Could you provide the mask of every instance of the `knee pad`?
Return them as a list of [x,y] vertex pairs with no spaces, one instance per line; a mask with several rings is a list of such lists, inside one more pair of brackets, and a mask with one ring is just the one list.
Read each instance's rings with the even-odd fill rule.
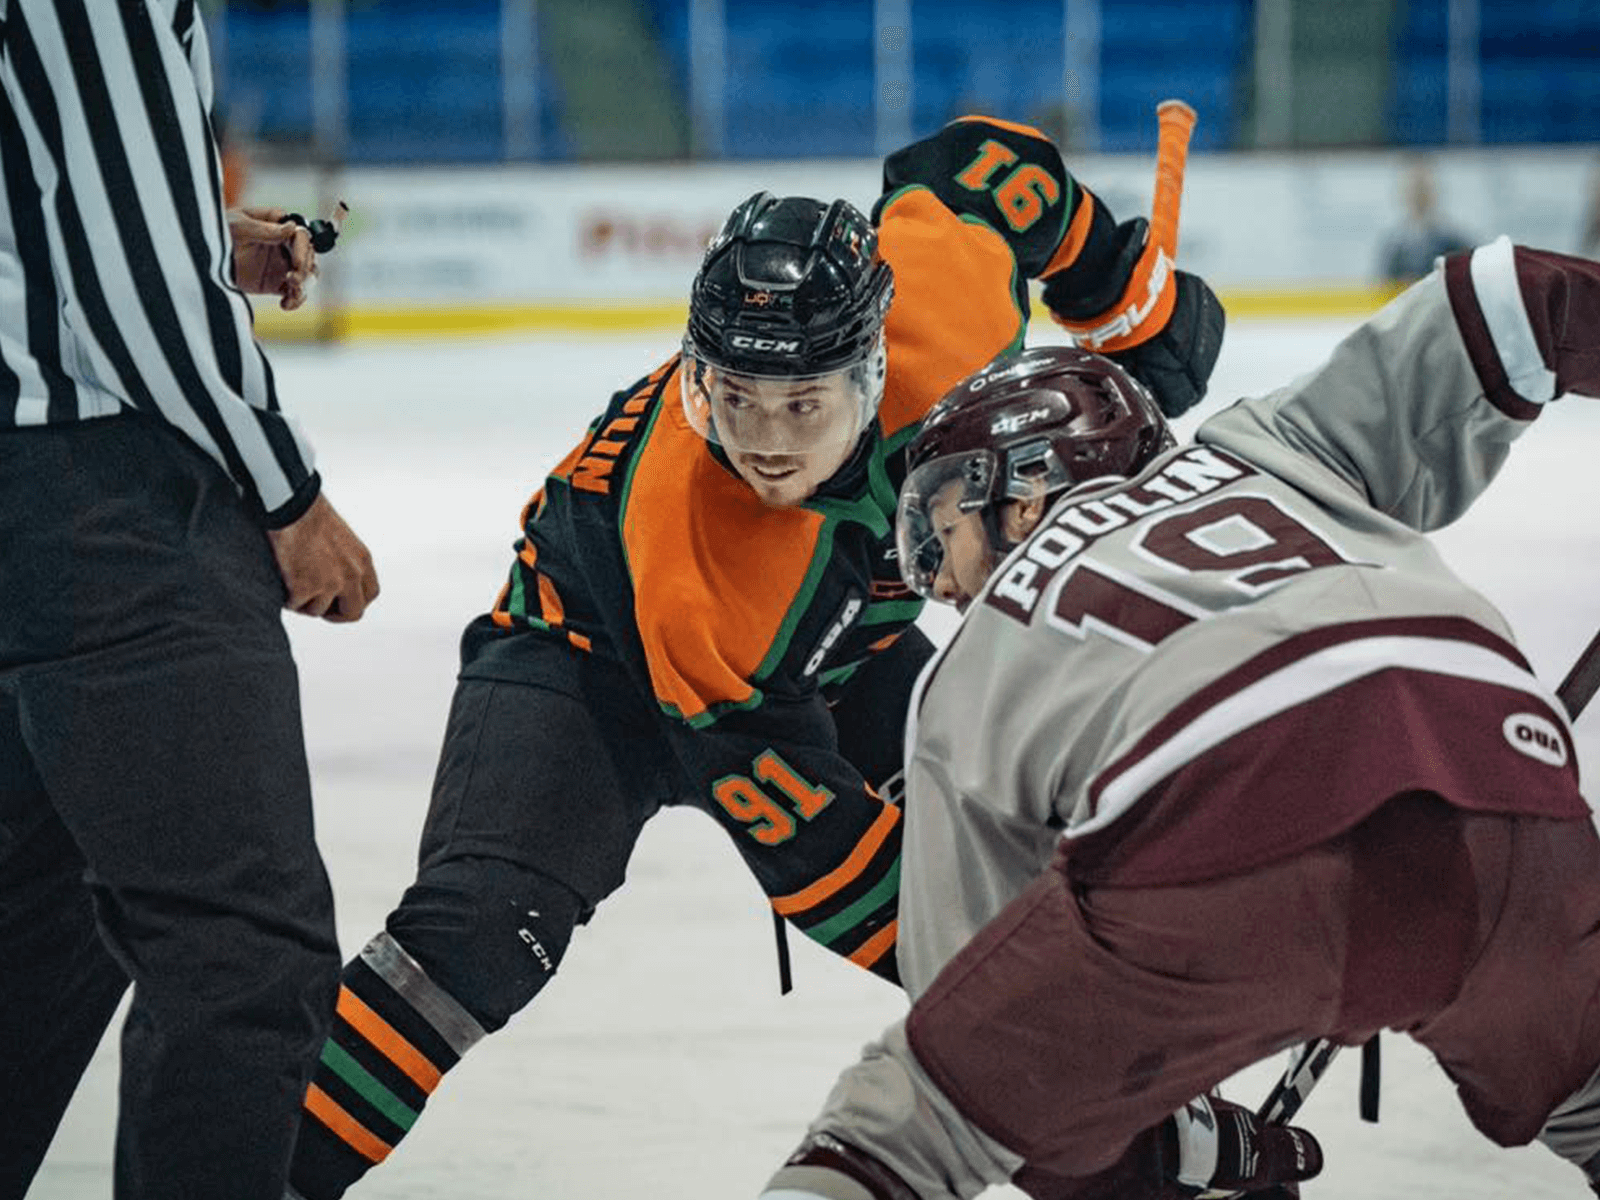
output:
[[536,995],[555,972],[585,907],[577,894],[563,884],[538,872],[498,858],[460,858],[425,867],[388,920],[387,931],[419,964],[432,982],[452,997],[490,1033],[499,1028]]

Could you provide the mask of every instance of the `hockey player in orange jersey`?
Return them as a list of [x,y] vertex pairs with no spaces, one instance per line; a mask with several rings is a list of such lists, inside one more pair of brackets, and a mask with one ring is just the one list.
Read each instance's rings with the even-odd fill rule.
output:
[[1022,342],[1029,314],[1028,280],[1044,278],[1047,304],[1066,322],[1119,322],[1119,353],[1178,412],[1199,398],[1219,347],[1223,314],[1207,287],[1147,246],[1143,221],[1117,224],[1033,129],[972,117],[890,156],[872,220],[847,203],[757,194],[734,210],[694,280],[683,351],[616,395],[528,505],[509,578],[492,610],[469,626],[415,879],[379,933],[346,967],[333,1031],[308,1092],[291,1181],[303,1200],[332,1200],[388,1155],[458,1058],[528,1004],[557,970],[572,934],[621,883],[640,828],[662,805],[693,804],[722,825],[784,921],[859,966],[895,982],[901,817],[887,784],[898,773],[909,688],[932,647],[912,624],[923,602],[901,582],[891,526],[905,447],[934,401],[958,379]]

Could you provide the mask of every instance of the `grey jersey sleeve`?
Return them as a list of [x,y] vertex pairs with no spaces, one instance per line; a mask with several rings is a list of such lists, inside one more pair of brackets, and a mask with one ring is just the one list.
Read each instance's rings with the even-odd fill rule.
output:
[[1524,305],[1512,244],[1504,238],[1436,269],[1345,338],[1325,365],[1265,397],[1242,400],[1203,424],[1196,440],[1227,448],[1315,495],[1348,488],[1381,512],[1419,531],[1439,528],[1458,518],[1495,477],[1513,442],[1555,394],[1555,376],[1547,369]]

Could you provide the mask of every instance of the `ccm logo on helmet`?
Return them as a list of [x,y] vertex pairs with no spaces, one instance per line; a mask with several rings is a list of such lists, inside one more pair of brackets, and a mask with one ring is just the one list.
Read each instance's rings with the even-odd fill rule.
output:
[[1041,420],[1047,419],[1053,414],[1050,408],[1037,408],[1026,412],[1001,414],[992,424],[990,431],[991,436],[1007,435],[1016,433]]
[[790,353],[800,352],[801,344],[799,340],[758,337],[741,334],[736,334],[729,337],[729,345],[735,349],[761,352]]
[[1504,736],[1512,748],[1529,757],[1553,767],[1561,768],[1567,766],[1568,754],[1565,738],[1555,724],[1541,716],[1529,713],[1517,713],[1506,718],[1503,725]]

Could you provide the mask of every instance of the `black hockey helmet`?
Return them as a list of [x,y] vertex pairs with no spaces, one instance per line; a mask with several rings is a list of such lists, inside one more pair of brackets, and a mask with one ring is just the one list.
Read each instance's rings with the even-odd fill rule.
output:
[[867,217],[844,199],[827,203],[807,197],[778,198],[761,191],[737,206],[708,248],[691,289],[687,338],[698,358],[721,369],[756,376],[810,376],[848,367],[869,357],[877,343],[892,294],[891,271],[878,255],[877,234]]
[[774,477],[755,477],[764,470],[793,476],[786,490],[798,494],[801,475],[814,486],[845,462],[877,415],[888,371],[883,326],[892,295],[892,271],[879,255],[876,232],[868,219],[846,201],[825,202],[803,197],[776,198],[763,191],[736,208],[708,249],[693,283],[679,375],[683,409],[692,427],[727,451],[737,470],[761,492]]
[[930,596],[943,558],[943,547],[932,511],[933,501],[960,480],[958,512],[982,512],[991,544],[998,552],[1012,548],[1000,532],[997,509],[1004,500],[1048,497],[1096,476],[1131,476],[1176,442],[1156,402],[1146,387],[1109,358],[1071,346],[1038,347],[997,359],[954,387],[931,409],[907,451],[908,475],[900,494],[897,518],[899,560],[906,583],[923,596]]

